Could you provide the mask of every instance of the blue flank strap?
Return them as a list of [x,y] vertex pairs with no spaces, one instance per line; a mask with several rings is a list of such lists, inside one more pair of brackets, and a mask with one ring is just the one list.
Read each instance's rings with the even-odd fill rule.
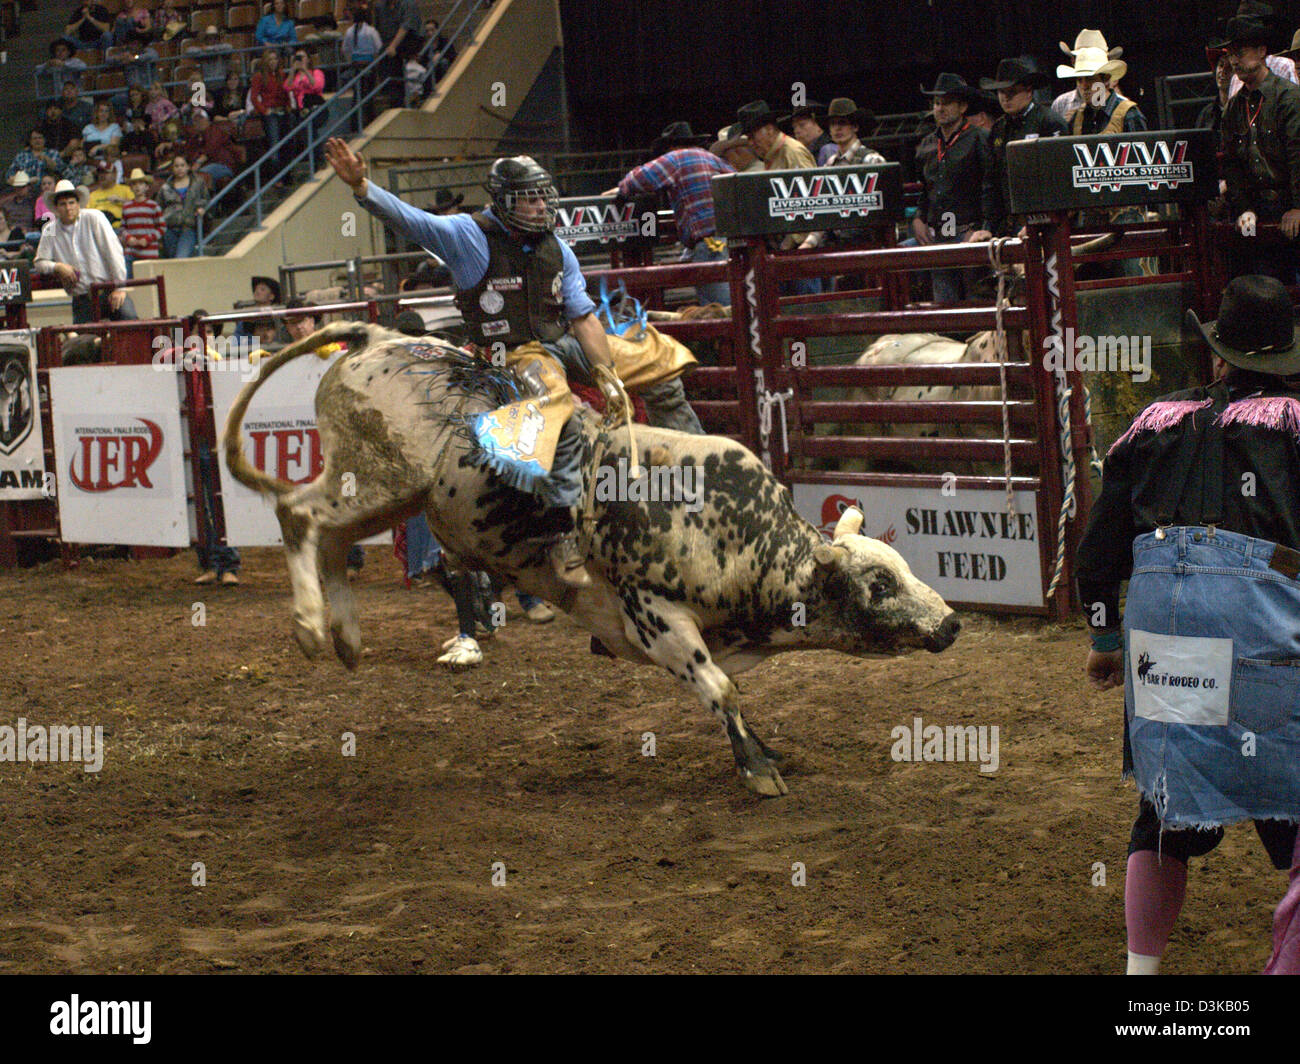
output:
[[596,314],[607,333],[621,337],[635,326],[638,333],[643,333],[647,322],[646,311],[640,301],[628,296],[625,282],[619,281],[618,292],[622,295],[624,307],[629,299],[633,308],[631,315],[620,321],[616,319],[610,302],[610,295],[607,288],[607,280],[603,275],[600,280],[600,304]]

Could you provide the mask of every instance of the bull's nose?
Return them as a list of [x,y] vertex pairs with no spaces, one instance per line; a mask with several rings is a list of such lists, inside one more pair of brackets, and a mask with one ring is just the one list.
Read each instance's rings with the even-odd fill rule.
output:
[[926,644],[926,648],[933,652],[940,652],[948,648],[955,640],[961,628],[960,621],[955,613],[950,613],[939,626]]

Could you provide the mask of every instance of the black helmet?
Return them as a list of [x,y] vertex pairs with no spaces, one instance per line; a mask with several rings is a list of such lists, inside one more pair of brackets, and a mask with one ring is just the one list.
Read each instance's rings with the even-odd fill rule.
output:
[[[498,159],[491,167],[485,187],[491,198],[495,212],[500,220],[511,228],[524,232],[548,232],[555,226],[558,194],[550,174],[528,155]],[[530,217],[517,210],[518,197],[522,194],[526,198],[542,197],[546,209],[541,217]]]

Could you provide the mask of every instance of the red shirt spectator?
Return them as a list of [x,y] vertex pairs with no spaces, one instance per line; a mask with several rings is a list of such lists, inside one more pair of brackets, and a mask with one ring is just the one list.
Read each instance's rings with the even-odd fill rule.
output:
[[236,170],[240,162],[230,132],[221,125],[212,123],[204,112],[197,111],[189,135],[184,142],[182,152],[195,169],[214,163]]

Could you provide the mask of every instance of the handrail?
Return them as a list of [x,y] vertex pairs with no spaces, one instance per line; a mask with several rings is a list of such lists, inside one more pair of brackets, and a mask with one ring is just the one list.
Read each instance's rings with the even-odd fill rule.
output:
[[[262,192],[264,184],[275,184],[294,169],[303,158],[313,158],[324,141],[355,122],[355,134],[362,132],[364,107],[391,83],[402,79],[387,77],[380,79],[362,96],[361,88],[365,81],[387,57],[381,52],[345,85],[338,89],[329,103],[316,109],[286,133],[209,201],[208,211],[197,220],[197,252],[202,255],[211,241],[252,207],[259,227],[263,220]],[[254,184],[253,195],[210,231],[205,233],[204,222],[207,213],[251,177]],[[459,0],[444,21],[449,24],[463,4],[468,6],[466,13],[434,58],[440,58],[457,42],[484,0]],[[299,138],[306,132],[307,144],[264,183],[262,179],[262,167],[267,159],[276,156],[289,141]],[[349,94],[353,102],[331,120],[323,132],[318,128],[334,109],[333,102]],[[418,55],[421,60],[425,58],[437,39],[432,37]]]

